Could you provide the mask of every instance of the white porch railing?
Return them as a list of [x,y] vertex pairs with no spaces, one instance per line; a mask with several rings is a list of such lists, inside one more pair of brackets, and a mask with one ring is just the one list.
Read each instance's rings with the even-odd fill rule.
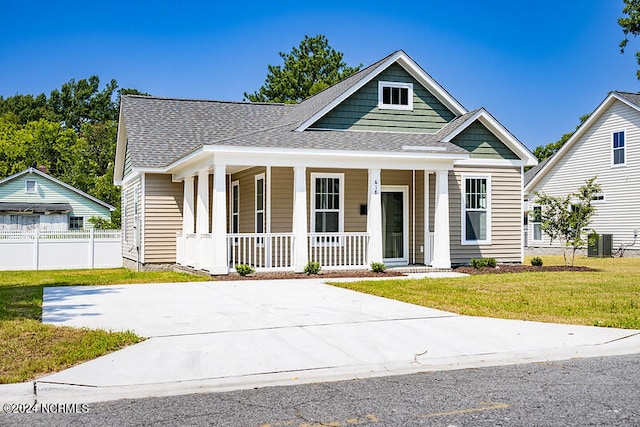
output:
[[367,248],[369,235],[365,232],[350,233],[309,233],[308,237],[309,249],[309,261],[319,262],[322,268],[329,269],[352,268],[366,268],[368,259]]
[[293,264],[293,233],[257,233],[253,234],[241,233],[240,234],[227,234],[227,255],[230,269],[235,269],[235,266],[244,264],[249,265],[258,270],[265,270],[290,269]]

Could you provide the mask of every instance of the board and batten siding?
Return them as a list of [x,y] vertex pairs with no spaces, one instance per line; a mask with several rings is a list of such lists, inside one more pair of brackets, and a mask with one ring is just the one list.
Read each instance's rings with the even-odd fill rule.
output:
[[183,189],[183,182],[172,182],[172,175],[158,174],[145,174],[144,179],[144,263],[176,263],[176,234],[182,231]]
[[[405,70],[399,64],[393,64],[377,77],[369,82],[316,122],[310,127],[324,129],[415,132],[435,133],[455,117],[453,113]],[[413,83],[413,110],[378,109],[378,81],[409,83]]]
[[[521,198],[522,178],[519,167],[456,167],[449,174],[449,205],[450,215],[449,219],[451,248],[451,261],[453,265],[468,264],[472,258],[482,258],[493,257],[499,262],[507,263],[509,262],[518,263],[522,262],[522,204]],[[482,245],[462,244],[462,205],[463,175],[489,175],[491,182],[491,245]]]
[[[542,192],[549,195],[562,196],[577,191],[579,187],[585,184],[585,180],[595,176],[605,197],[605,201],[596,201],[592,204],[596,209],[594,218],[588,228],[596,230],[600,234],[613,234],[613,249],[619,247],[622,243],[629,244],[634,240],[633,231],[640,228],[640,112],[617,100],[591,126],[581,137],[546,174],[529,194],[529,211],[535,204],[535,192]],[[612,166],[612,133],[625,130],[625,166]],[[532,242],[533,226],[529,220],[528,233],[530,247],[550,245],[548,237],[543,234],[543,242]],[[560,246],[560,242],[554,241],[553,246]]]
[[138,176],[122,185],[121,194],[121,218],[122,240],[122,256],[135,261],[137,256],[136,247],[136,231],[134,227],[134,221],[136,202],[140,213],[141,206],[141,196],[142,192],[141,183],[141,177]]
[[[106,207],[84,196],[42,176],[35,173],[26,173],[0,185],[0,202],[41,203],[68,203],[73,210],[67,216],[83,217],[83,228],[88,229],[93,228],[93,224],[88,221],[92,216],[98,217],[109,220],[111,216],[110,210]],[[26,181],[36,181],[36,193],[30,193],[26,192]]]

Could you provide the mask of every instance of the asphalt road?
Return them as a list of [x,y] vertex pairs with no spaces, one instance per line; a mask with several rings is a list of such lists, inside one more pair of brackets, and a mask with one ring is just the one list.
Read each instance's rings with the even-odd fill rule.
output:
[[640,354],[635,355],[436,372],[358,380],[283,387],[275,387],[231,392],[119,401],[43,408],[59,413],[0,414],[1,426],[129,426],[164,425],[292,427],[414,426],[640,426]]

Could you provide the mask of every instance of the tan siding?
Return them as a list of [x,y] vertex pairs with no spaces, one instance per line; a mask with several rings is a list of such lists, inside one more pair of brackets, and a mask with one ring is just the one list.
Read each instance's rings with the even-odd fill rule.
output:
[[172,182],[171,175],[151,174],[145,174],[145,188],[144,249],[145,253],[144,259],[145,263],[174,263],[176,259],[176,233],[182,231],[183,184]]
[[292,232],[293,205],[293,168],[275,167],[271,169],[271,231],[274,233],[288,233]]
[[[467,264],[471,258],[494,257],[500,262],[521,262],[522,213],[521,208],[521,179],[520,168],[507,168],[455,167],[455,173],[449,172],[449,189],[451,244],[451,260],[453,264]],[[491,176],[491,245],[461,245],[462,220],[461,211],[462,193],[462,174],[470,175],[475,174],[485,174]]]
[[[123,237],[122,238],[122,257],[136,260],[135,234],[134,225],[134,195],[137,187],[138,191],[138,197],[141,198],[141,180],[139,176],[123,185],[122,190],[123,203],[122,204],[122,218],[121,216]],[[139,209],[141,209],[140,199],[139,201],[138,199]]]

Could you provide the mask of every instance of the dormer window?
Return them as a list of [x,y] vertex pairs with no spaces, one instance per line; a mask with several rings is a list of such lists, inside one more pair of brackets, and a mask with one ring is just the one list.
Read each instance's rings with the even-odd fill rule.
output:
[[383,109],[388,109],[413,110],[413,83],[389,82],[380,81],[378,85],[378,108]]
[[25,192],[31,194],[36,193],[36,181],[34,180],[26,180],[25,185]]

